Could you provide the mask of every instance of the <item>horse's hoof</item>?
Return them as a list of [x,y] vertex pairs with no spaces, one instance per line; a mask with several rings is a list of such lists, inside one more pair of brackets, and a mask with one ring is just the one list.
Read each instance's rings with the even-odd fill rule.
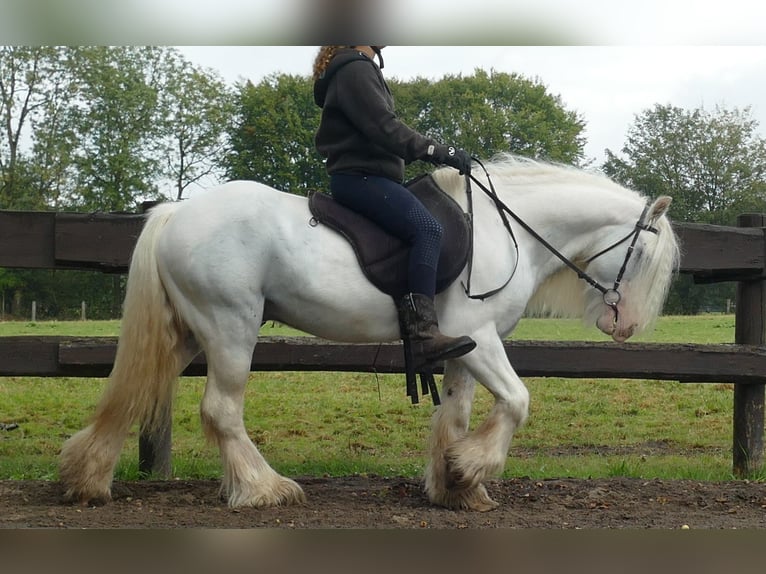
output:
[[282,505],[305,504],[307,500],[303,489],[293,480],[283,477],[277,490],[279,500],[278,505]]
[[476,501],[471,505],[470,510],[481,512],[487,512],[496,509],[500,504],[487,496],[486,499]]
[[230,493],[228,500],[228,505],[233,508],[246,507],[263,508],[301,504],[306,503],[306,497],[302,488],[295,481],[281,476],[273,488],[265,492],[261,491],[248,494],[241,491]]
[[472,489],[454,490],[446,490],[437,495],[429,496],[432,503],[453,510],[465,510],[481,512],[485,512],[493,510],[499,506],[499,503],[490,498],[483,484],[481,484]]
[[109,503],[112,499],[111,492],[95,494],[87,494],[70,490],[65,492],[63,498],[63,502],[84,507],[88,507],[103,506]]

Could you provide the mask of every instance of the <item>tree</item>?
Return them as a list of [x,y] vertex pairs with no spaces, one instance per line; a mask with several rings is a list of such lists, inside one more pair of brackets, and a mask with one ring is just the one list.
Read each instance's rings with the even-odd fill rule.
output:
[[[413,128],[440,141],[464,148],[477,157],[488,158],[503,151],[575,164],[583,159],[583,121],[574,113],[564,109],[559,98],[549,95],[544,86],[516,75],[477,71],[472,77],[448,76],[436,82],[420,78],[411,82],[389,81],[400,119]],[[228,177],[258,180],[283,190],[303,194],[308,190],[326,188],[328,183],[321,159],[314,147],[314,134],[319,124],[320,110],[313,102],[312,82],[308,77],[273,75],[255,86],[250,83],[240,86],[237,102],[238,118],[230,137],[232,145],[223,165]],[[417,161],[408,168],[406,176],[410,177],[431,168]]]
[[79,144],[73,152],[77,175],[76,187],[69,198],[70,206],[80,209],[107,211],[133,210],[139,200],[162,198],[156,184],[162,172],[158,153],[161,145],[163,119],[168,115],[161,107],[162,101],[159,95],[167,83],[167,49],[154,47],[82,47],[76,48],[70,60],[71,69],[78,82],[78,98],[70,107],[64,129],[71,130]]
[[171,57],[171,71],[163,96],[167,102],[163,107],[168,115],[164,120],[166,132],[165,167],[166,174],[174,183],[176,199],[181,199],[186,188],[217,172],[225,154],[225,135],[230,132],[235,112],[234,95],[218,75],[193,66],[179,57]]
[[[66,47],[20,48],[0,48],[0,184],[0,208],[31,210],[68,209],[102,211],[133,211],[140,200],[161,198],[159,183],[172,178],[178,199],[189,185],[213,173],[223,154],[223,137],[233,115],[231,92],[215,74],[193,67],[172,48],[140,47]],[[81,272],[11,271],[0,278],[0,289],[17,313],[37,299],[39,314],[71,315],[84,298],[89,304],[92,316],[118,313],[122,286],[119,278]]]
[[[38,144],[43,141],[52,142],[51,134],[57,131],[50,126],[55,125],[57,116],[71,94],[70,78],[62,65],[63,49],[55,47],[29,47],[1,46],[0,51],[0,122],[3,128],[0,138],[0,207],[7,209],[42,209],[55,200],[55,192],[51,193],[49,166],[45,161],[44,154],[40,153],[34,158],[30,158],[25,145],[30,137]],[[37,151],[42,152],[43,145]]]
[[319,155],[314,146],[314,134],[319,124],[320,110],[313,101],[312,83],[309,77],[281,74],[269,76],[256,85],[249,82],[238,85],[237,107],[238,113],[230,134],[230,149],[224,160],[223,167],[226,174],[230,179],[248,179],[260,181],[281,190],[304,195],[310,190],[327,188],[328,182]]
[[670,214],[675,220],[734,225],[737,214],[753,210],[762,211],[766,206],[766,142],[756,134],[758,123],[751,116],[750,108],[727,110],[717,106],[713,112],[697,109],[689,111],[673,106],[657,105],[637,116],[634,125],[629,129],[626,143],[622,150],[624,158],[619,157],[610,150],[606,151],[607,159],[602,168],[606,174],[653,197],[669,195],[674,198]]
[[[669,195],[674,197],[669,214],[677,221],[702,222],[734,226],[737,214],[750,211],[763,212],[766,208],[766,141],[756,134],[757,122],[751,118],[750,108],[728,110],[718,107],[712,112],[703,109],[687,110],[672,106],[657,105],[638,115],[630,128],[621,158],[608,149],[603,169],[607,175],[650,196]],[[724,309],[726,299],[734,299],[734,286],[729,284],[702,287],[694,284],[690,276],[681,276],[672,288],[666,307],[667,312],[691,314],[710,308]]]
[[472,76],[447,76],[435,82],[419,78],[409,83],[392,81],[392,90],[395,94],[399,115],[415,129],[440,141],[461,147],[478,157],[488,158],[500,152],[506,152],[569,164],[580,163],[584,156],[584,122],[576,113],[565,109],[559,97],[549,94],[544,84],[517,75],[477,69]]

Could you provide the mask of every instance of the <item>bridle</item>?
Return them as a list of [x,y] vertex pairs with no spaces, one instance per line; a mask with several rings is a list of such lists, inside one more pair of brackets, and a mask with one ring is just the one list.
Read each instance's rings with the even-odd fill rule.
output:
[[518,264],[518,256],[511,275],[505,283],[498,288],[475,296],[470,293],[473,247],[473,208],[471,182],[475,183],[493,202],[518,252],[518,246],[506,214],[510,215],[518,224],[568,267],[576,273],[578,277],[602,293],[604,303],[613,309],[615,315],[614,320],[616,324],[618,317],[618,305],[621,299],[619,288],[641,231],[646,231],[656,234],[660,233],[658,229],[644,222],[649,206],[645,206],[634,227],[627,235],[586,260],[586,264],[591,262],[626,242],[630,241],[623,263],[611,288],[606,287],[600,283],[562,254],[545,239],[518,216],[498,197],[488,172],[482,163],[477,158],[471,158],[483,169],[490,187],[488,188],[470,173],[466,174],[466,188],[469,224],[471,228],[472,239],[468,262],[468,271],[467,282],[462,285],[468,298],[483,300],[501,291],[511,280]]

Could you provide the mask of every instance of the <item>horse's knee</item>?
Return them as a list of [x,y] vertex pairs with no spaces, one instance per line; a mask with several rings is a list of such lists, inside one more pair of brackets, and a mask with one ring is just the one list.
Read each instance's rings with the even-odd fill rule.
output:
[[514,387],[510,393],[497,399],[496,406],[496,413],[508,418],[512,425],[513,432],[525,423],[528,417],[530,398],[529,393],[525,386],[519,385],[518,387]]
[[522,427],[528,418],[530,399],[530,395],[528,389],[522,385],[514,394],[510,403],[510,412],[516,428]]

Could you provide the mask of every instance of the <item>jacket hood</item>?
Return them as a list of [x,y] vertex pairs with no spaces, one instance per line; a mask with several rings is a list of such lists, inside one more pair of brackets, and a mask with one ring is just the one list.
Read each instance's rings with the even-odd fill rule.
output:
[[325,70],[315,82],[313,90],[315,102],[321,109],[324,105],[328,89],[332,78],[343,66],[354,61],[361,60],[367,61],[374,65],[373,61],[363,53],[356,50],[349,50],[347,51],[339,52],[330,62],[328,66]]

